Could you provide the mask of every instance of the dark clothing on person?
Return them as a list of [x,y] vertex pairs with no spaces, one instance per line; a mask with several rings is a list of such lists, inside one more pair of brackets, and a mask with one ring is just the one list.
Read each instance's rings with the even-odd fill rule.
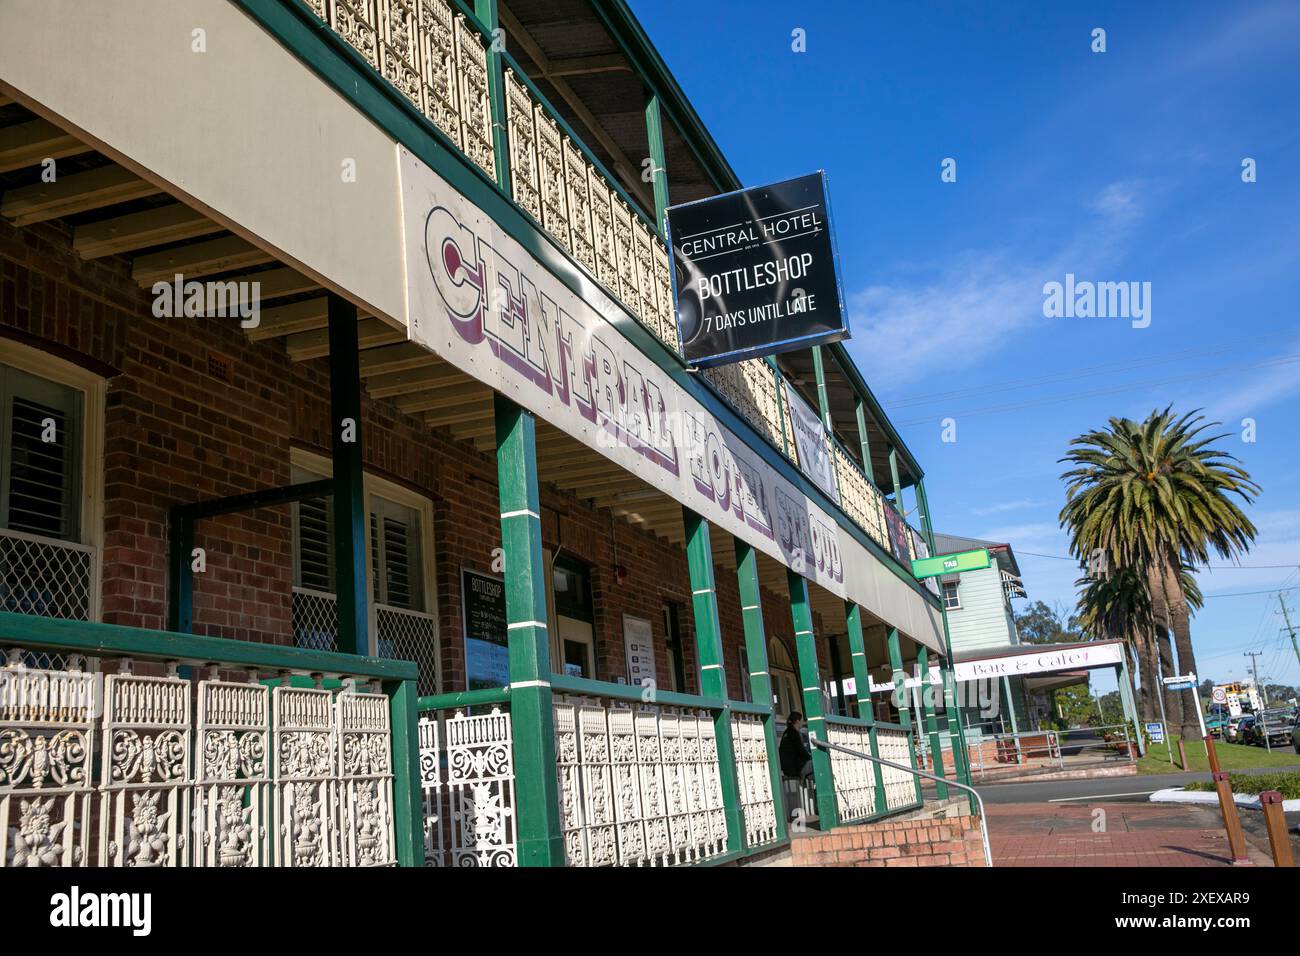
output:
[[786,776],[799,777],[806,775],[808,767],[811,761],[811,755],[804,743],[803,738],[798,728],[792,724],[787,726],[780,743],[779,749],[780,763],[782,771]]

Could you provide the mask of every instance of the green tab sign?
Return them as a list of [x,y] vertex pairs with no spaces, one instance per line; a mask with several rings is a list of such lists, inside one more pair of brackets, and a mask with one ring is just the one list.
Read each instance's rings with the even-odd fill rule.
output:
[[921,579],[987,568],[991,565],[990,553],[986,548],[914,560],[911,565],[914,577]]

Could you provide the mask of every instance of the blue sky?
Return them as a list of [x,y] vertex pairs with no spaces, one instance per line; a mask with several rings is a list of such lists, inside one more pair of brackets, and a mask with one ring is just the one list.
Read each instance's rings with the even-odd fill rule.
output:
[[[1248,674],[1244,650],[1260,650],[1260,676],[1300,685],[1300,666],[1283,636],[1276,594],[1247,594],[1300,584],[1300,323],[1295,309],[1300,281],[1300,3],[834,3],[803,6],[765,0],[717,0],[709,4],[632,0],[633,8],[744,183],[754,185],[824,168],[829,174],[853,334],[849,348],[922,466],[939,529],[1013,543],[1031,598],[1073,605],[1076,571],[1067,554],[1057,518],[1063,499],[1059,460],[1070,438],[1117,415],[1140,417],[1167,403],[1224,421],[1222,448],[1240,457],[1264,490],[1249,513],[1260,530],[1256,545],[1237,567],[1203,573],[1206,607],[1192,623],[1201,674],[1221,680]],[[1068,273],[1087,280],[1151,282],[1151,325],[1140,330],[1124,319],[1044,318],[1043,285]],[[940,182],[941,162],[956,159],[957,182]],[[1257,183],[1242,183],[1242,160],[1256,160]],[[1091,52],[1093,28],[1106,30],[1106,53]],[[943,418],[956,419],[957,441],[941,441]],[[806,35],[806,53],[790,49],[796,28]],[[1245,418],[1255,420],[1255,442],[1242,440]],[[1286,593],[1292,607],[1300,608],[1300,589]]]

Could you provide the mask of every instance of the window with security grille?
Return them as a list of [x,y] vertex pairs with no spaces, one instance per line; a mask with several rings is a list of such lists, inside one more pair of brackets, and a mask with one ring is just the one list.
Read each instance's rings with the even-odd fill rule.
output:
[[83,398],[81,391],[0,365],[0,496],[0,528],[68,541],[78,540],[80,501],[80,441]]
[[0,364],[0,610],[83,621],[90,618],[93,550],[81,543],[82,437],[85,397],[80,390]]
[[[429,610],[432,603],[425,584],[423,511],[372,493],[368,495],[369,570],[375,653],[379,656],[414,660],[420,665],[419,694],[435,693],[437,664],[436,624]],[[301,500],[294,505],[294,587],[292,611],[295,642],[298,646],[332,650],[337,649],[337,619],[332,498],[326,497]],[[308,469],[294,467],[293,479],[296,483],[320,480],[325,476]]]

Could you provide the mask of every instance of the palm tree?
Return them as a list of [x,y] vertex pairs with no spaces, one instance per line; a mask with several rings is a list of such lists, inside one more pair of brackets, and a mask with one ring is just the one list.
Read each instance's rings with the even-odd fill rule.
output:
[[[1197,669],[1191,641],[1189,596],[1182,583],[1182,569],[1206,564],[1211,553],[1229,559],[1247,551],[1257,531],[1233,498],[1249,505],[1260,489],[1232,454],[1209,447],[1225,435],[1202,436],[1212,425],[1197,410],[1177,418],[1170,407],[1152,413],[1141,423],[1112,416],[1106,429],[1092,431],[1073,439],[1063,461],[1076,465],[1061,476],[1067,483],[1067,501],[1059,516],[1063,527],[1070,529],[1072,551],[1081,556],[1103,548],[1116,568],[1131,568],[1145,576],[1157,634],[1162,628],[1173,634],[1179,669],[1186,674]],[[1168,716],[1180,722],[1184,739],[1199,736],[1195,690],[1183,692],[1181,714]]]
[[[1164,669],[1156,662],[1163,656],[1172,661],[1167,630],[1157,627],[1145,576],[1131,568],[1123,567],[1106,576],[1081,578],[1074,583],[1079,590],[1077,619],[1082,630],[1093,640],[1122,638],[1136,663],[1134,671],[1140,678],[1140,706],[1143,720],[1155,720],[1159,715],[1157,694],[1164,690],[1160,677]],[[1190,606],[1199,609],[1204,602],[1190,567],[1180,571],[1180,582]],[[1171,706],[1180,714],[1179,699],[1170,692],[1164,691],[1166,719]]]

